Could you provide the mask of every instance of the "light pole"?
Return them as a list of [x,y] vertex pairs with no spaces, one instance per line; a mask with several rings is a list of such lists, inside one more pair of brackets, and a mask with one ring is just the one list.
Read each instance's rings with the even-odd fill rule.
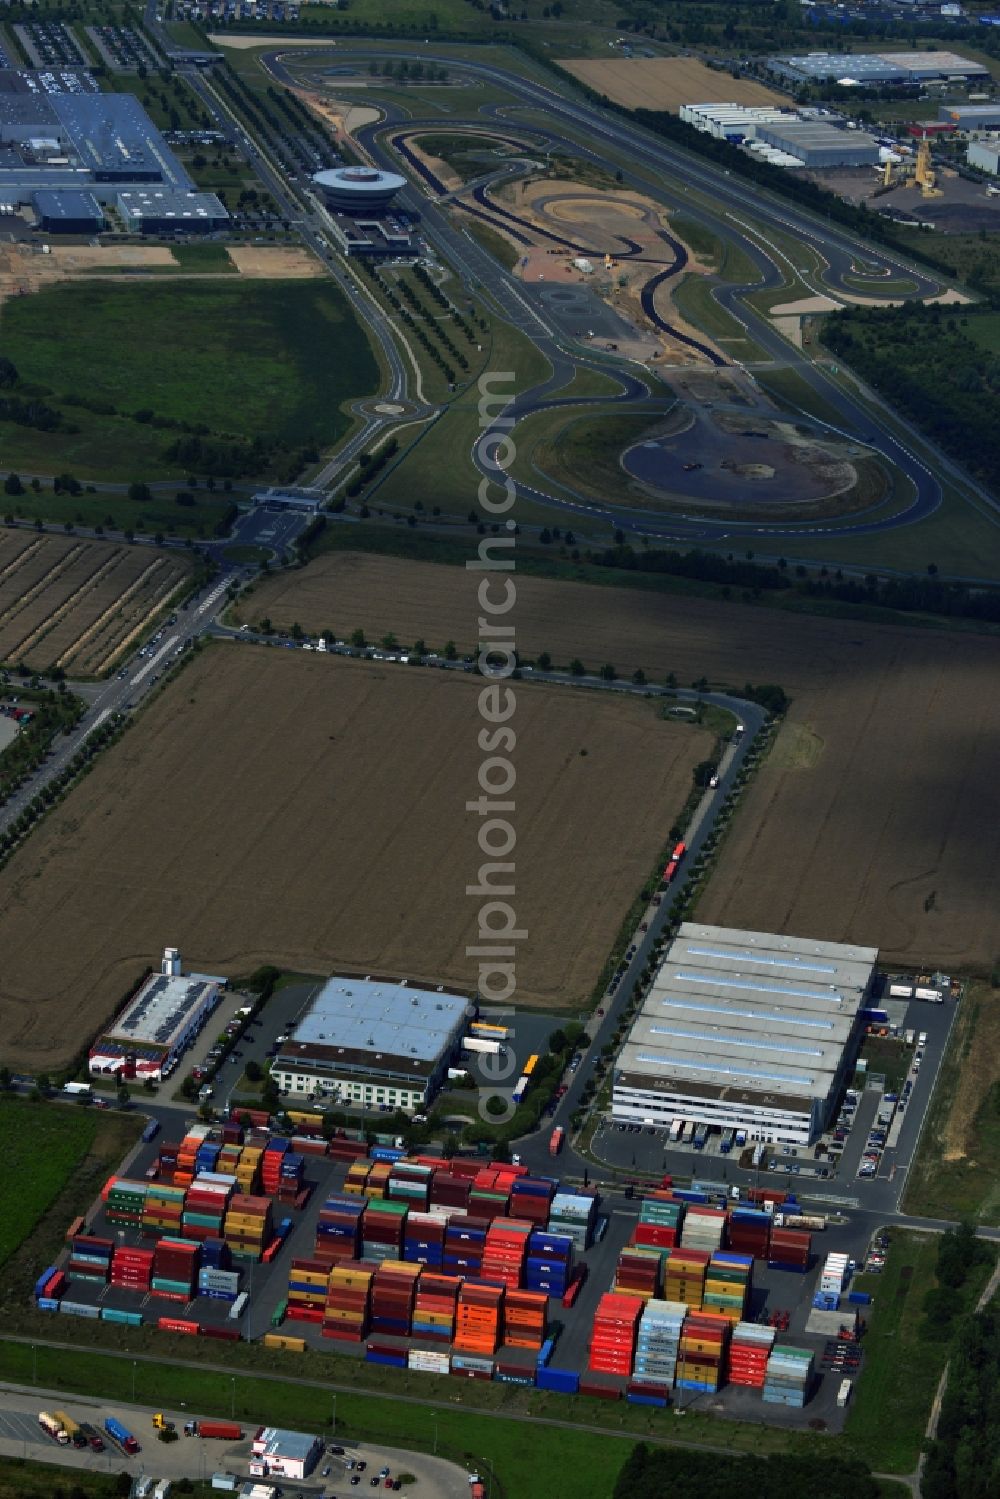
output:
[[231,1416],[235,1421],[235,1376],[231,1376]]
[[332,1399],[331,1426],[331,1434],[335,1439],[336,1433],[336,1406],[337,1396],[336,1392],[332,1392]]
[[132,1402],[134,1405],[136,1398],[136,1388],[137,1360],[132,1360]]
[[433,1452],[436,1456],[438,1449],[438,1420],[436,1414],[433,1419],[434,1421],[434,1439]]
[[33,1384],[37,1384],[37,1346],[32,1343],[32,1380]]

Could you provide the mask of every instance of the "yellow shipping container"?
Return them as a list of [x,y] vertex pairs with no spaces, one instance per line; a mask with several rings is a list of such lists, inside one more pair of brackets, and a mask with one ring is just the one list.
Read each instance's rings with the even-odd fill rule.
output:
[[263,1346],[288,1351],[304,1352],[306,1347],[305,1339],[274,1333],[267,1333],[263,1339]]

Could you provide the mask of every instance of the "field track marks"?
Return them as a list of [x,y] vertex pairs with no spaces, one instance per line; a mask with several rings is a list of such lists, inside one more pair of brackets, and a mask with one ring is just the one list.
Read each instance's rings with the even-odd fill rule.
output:
[[59,624],[104,577],[116,564],[119,554],[117,550],[110,556],[98,561],[96,568],[57,607],[26,635],[20,644],[7,653],[7,659],[15,664]]

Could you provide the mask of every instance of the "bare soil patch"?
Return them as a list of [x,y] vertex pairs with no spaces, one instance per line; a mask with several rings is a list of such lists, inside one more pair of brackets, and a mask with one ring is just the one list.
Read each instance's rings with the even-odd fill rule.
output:
[[[1000,709],[993,686],[1000,671],[1000,640],[968,634],[796,615],[743,603],[687,599],[652,592],[519,577],[514,619],[519,647],[529,657],[546,649],[560,665],[578,656],[591,670],[610,660],[622,676],[640,666],[653,682],[673,671],[682,685],[705,675],[715,685],[778,682],[794,699],[788,722],[824,746],[812,767],[771,758],[754,782],[728,837],[721,864],[698,910],[703,919],[735,926],[878,945],[890,962],[985,968],[1000,954],[1000,847],[990,831],[1000,819],[1000,785],[994,772],[1000,747]],[[464,570],[347,553],[323,557],[302,572],[270,579],[252,596],[246,615],[346,635],[361,625],[373,639],[390,629],[406,644],[419,636],[437,650],[451,637],[466,651],[475,645],[477,576]]]
[[733,79],[728,73],[714,70],[692,58],[617,59],[559,60],[558,65],[599,93],[626,107],[677,112],[682,104],[705,102],[729,102],[746,105],[780,105],[789,103],[787,97],[749,79]]
[[258,247],[242,245],[229,245],[228,250],[229,256],[241,274],[250,279],[291,279],[314,278],[325,274],[322,265],[312,253],[301,247]]
[[191,567],[183,555],[98,541],[36,534],[21,530],[0,530],[0,660],[9,665],[24,663],[40,670],[57,665],[71,675],[98,674],[108,669],[187,576]]
[[[478,844],[480,818],[465,806],[478,795],[481,678],[222,644],[206,650],[151,707],[0,873],[0,1013],[6,1056],[22,1065],[55,1067],[99,1025],[132,977],[172,939],[195,970],[233,974],[268,960],[297,969],[395,973],[430,982],[475,985],[478,899],[467,896],[485,860]],[[626,909],[652,867],[712,740],[704,730],[661,720],[654,704],[516,683],[515,913],[528,938],[518,944],[517,999],[575,1009],[585,1002]]]

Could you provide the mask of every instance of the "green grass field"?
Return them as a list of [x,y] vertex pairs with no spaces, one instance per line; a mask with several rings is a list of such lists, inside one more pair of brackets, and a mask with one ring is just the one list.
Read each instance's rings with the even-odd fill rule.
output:
[[[885,1268],[880,1275],[861,1274],[852,1283],[854,1289],[868,1291],[875,1300],[868,1316],[863,1369],[849,1409],[844,1442],[854,1454],[881,1471],[909,1473],[916,1465],[937,1383],[947,1359],[949,1343],[930,1339],[923,1306],[926,1294],[936,1286],[937,1236],[894,1232]],[[990,1274],[991,1265],[976,1266],[966,1285],[953,1295],[970,1310]]]
[[62,1198],[69,1198],[76,1206],[66,1205],[65,1221],[39,1245],[34,1278],[49,1263],[60,1236],[74,1215],[81,1211],[103,1182],[103,1172],[116,1162],[139,1132],[140,1120],[116,1113],[106,1116],[84,1107],[7,1098],[0,1098],[0,1199],[5,1207],[0,1219],[0,1265],[6,1266]]
[[[80,393],[109,403],[118,412],[150,411],[159,417],[208,427],[212,435],[326,447],[338,439],[350,424],[341,404],[375,391],[378,369],[363,332],[339,291],[330,282],[243,282],[222,278],[214,281],[119,287],[98,283],[59,288],[8,303],[1,318],[4,347],[24,382],[47,389],[54,398]],[[69,470],[83,477],[150,478],[179,471],[161,457],[176,433],[119,416],[97,415],[71,406],[72,421],[81,431],[47,433],[3,424],[4,463],[29,472]],[[75,330],[72,341],[59,336],[67,326]]]

